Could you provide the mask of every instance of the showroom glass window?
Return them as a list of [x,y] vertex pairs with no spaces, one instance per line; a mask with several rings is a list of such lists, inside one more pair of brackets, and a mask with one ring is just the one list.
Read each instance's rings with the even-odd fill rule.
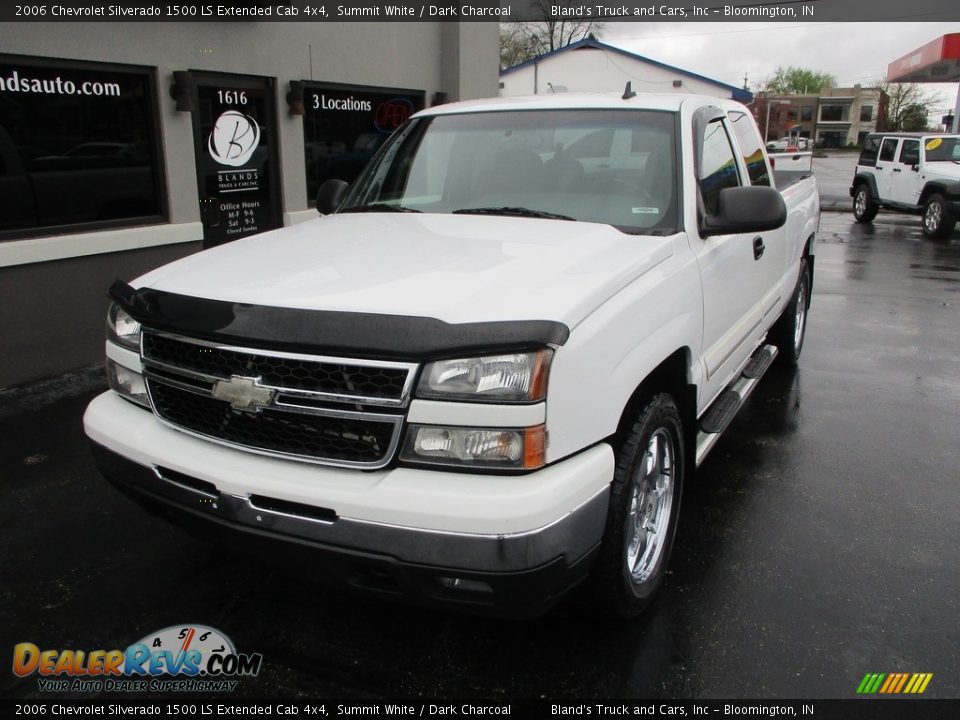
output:
[[70,232],[162,221],[165,217],[154,76],[150,70],[124,66],[0,55],[0,198],[0,238]]
[[424,108],[425,94],[419,90],[360,86],[304,81],[304,137],[305,165],[308,201],[313,206],[319,185],[329,179],[338,179],[352,183],[383,143],[414,113]]

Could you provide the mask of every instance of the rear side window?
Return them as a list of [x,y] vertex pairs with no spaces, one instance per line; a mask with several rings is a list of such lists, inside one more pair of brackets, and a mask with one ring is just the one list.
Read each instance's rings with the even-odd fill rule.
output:
[[759,134],[750,116],[740,112],[729,112],[728,116],[734,133],[736,137],[747,168],[749,178],[752,185],[771,186],[770,178]]
[[722,122],[717,119],[708,125],[704,135],[700,175],[698,181],[705,209],[708,214],[717,213],[720,192],[727,187],[737,187],[741,184],[732,147]]
[[894,138],[889,138],[884,140],[880,150],[879,161],[893,161],[894,159],[898,140]]
[[880,138],[875,136],[868,136],[864,141],[858,164],[864,166],[874,166],[878,156],[880,148]]

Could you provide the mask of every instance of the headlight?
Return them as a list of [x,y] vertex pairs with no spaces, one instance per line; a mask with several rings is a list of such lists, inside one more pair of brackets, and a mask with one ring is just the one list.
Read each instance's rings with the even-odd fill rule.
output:
[[416,397],[483,402],[533,402],[543,400],[546,393],[547,377],[553,350],[545,349],[540,351],[438,361],[427,364],[422,374],[417,390]]
[[126,399],[145,407],[149,407],[149,402],[143,376],[139,373],[119,364],[108,358],[106,362],[107,379],[110,388]]
[[463,467],[479,467],[495,469],[530,470],[536,469],[545,465],[545,429],[543,425],[519,429],[452,427],[420,425],[409,425],[400,460],[408,462]]
[[107,335],[108,339],[124,347],[139,352],[140,348],[140,335],[141,325],[116,303],[112,303],[107,313]]

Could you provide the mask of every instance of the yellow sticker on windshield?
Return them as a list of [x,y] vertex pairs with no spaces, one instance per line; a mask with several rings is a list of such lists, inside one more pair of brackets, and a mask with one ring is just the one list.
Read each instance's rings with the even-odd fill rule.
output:
[[925,146],[925,150],[933,150],[940,146],[943,142],[941,138],[935,138],[928,141]]

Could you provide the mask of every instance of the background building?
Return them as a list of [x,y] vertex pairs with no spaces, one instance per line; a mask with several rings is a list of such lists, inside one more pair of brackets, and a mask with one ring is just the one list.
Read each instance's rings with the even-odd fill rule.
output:
[[771,142],[792,133],[813,140],[817,147],[844,147],[848,145],[859,145],[867,134],[879,129],[886,111],[886,94],[881,90],[856,86],[845,88],[826,88],[817,94],[789,95],[769,95],[758,93],[751,107],[762,131],[766,130],[766,141]]
[[116,277],[127,281],[151,268],[206,247],[316,217],[312,205],[317,186],[327,177],[351,179],[394,128],[417,109],[438,102],[497,95],[498,31],[497,23],[230,23],[27,23],[0,25],[0,324],[5,332],[0,352],[0,388],[54,375],[102,360],[106,292]]
[[753,96],[749,91],[653,60],[601,42],[590,37],[500,72],[501,96],[513,96],[565,91],[574,92],[622,92],[628,80],[636,92],[680,93],[699,94],[730,98],[749,103]]

